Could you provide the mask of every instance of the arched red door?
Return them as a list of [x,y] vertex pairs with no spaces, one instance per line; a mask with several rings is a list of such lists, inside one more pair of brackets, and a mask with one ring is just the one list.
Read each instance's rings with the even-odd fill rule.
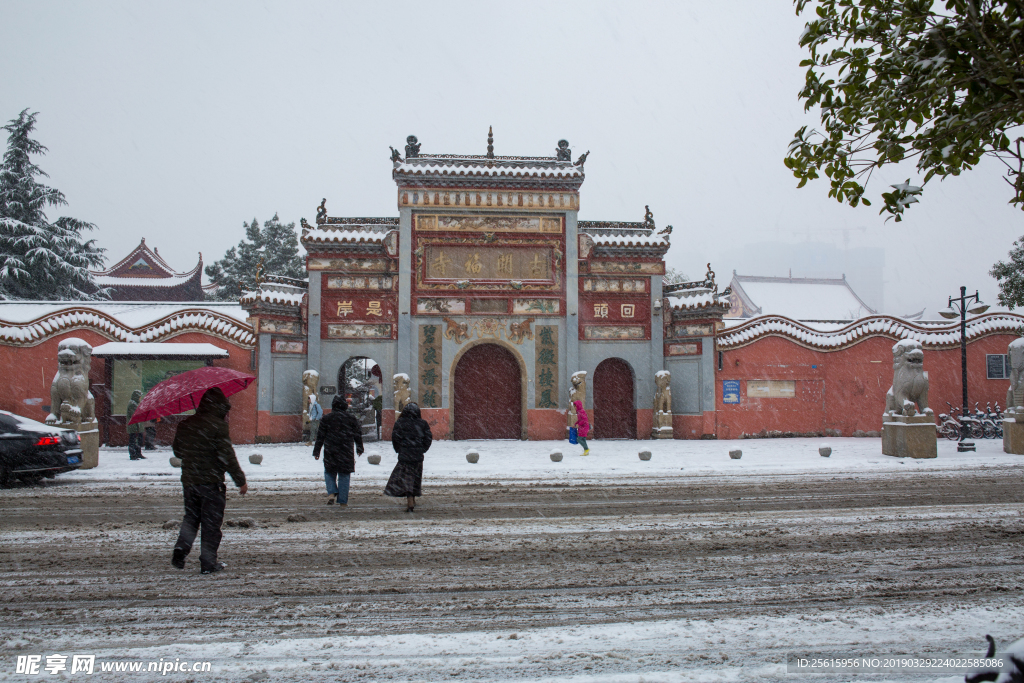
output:
[[482,344],[468,350],[460,359],[454,371],[454,439],[520,439],[522,420],[522,392],[520,367],[512,353],[497,344]]
[[631,368],[624,360],[617,358],[608,358],[601,362],[595,370],[593,384],[593,395],[595,434],[598,438],[613,438],[636,439],[636,413],[634,405],[634,380]]

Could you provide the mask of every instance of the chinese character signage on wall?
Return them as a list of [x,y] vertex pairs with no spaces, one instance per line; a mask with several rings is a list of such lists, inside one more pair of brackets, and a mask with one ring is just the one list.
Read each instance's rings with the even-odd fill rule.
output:
[[537,326],[535,340],[535,403],[537,408],[558,408],[558,379],[559,375],[558,364],[558,328],[554,326]]
[[437,408],[441,407],[442,382],[441,377],[441,328],[436,325],[419,325],[419,406],[426,408]]

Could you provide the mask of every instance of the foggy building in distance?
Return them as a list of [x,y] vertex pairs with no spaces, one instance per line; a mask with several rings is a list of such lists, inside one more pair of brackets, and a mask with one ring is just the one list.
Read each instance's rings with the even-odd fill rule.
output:
[[729,297],[730,307],[725,319],[746,318],[767,314],[783,316],[794,320],[813,321],[850,321],[878,313],[862,300],[847,282],[845,275],[841,278],[816,278],[770,277],[739,275],[734,271],[729,287],[731,291]]

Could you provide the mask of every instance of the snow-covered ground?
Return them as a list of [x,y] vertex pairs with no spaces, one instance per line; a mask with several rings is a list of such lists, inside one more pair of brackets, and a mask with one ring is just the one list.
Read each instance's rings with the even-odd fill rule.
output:
[[[214,674],[169,673],[167,680],[286,681],[523,681],[624,683],[694,681],[962,681],[963,674],[801,675],[786,673],[785,655],[981,655],[989,632],[1004,646],[1024,633],[1024,557],[1019,549],[1024,503],[1008,482],[1024,472],[1024,457],[1004,454],[999,441],[977,441],[977,453],[957,453],[955,442],[940,441],[937,459],[919,460],[885,457],[876,437],[718,441],[592,441],[590,457],[565,442],[435,441],[425,460],[423,513],[406,515],[379,493],[397,459],[389,443],[370,443],[355,467],[353,504],[344,512],[322,506],[322,466],[302,444],[242,445],[236,449],[254,495],[230,498],[228,517],[253,516],[257,529],[227,528],[222,553],[232,567],[214,578],[168,569],[165,559],[177,529],[160,527],[181,499],[177,471],[168,464],[169,448],[146,452],[147,460],[130,462],[126,449],[102,448],[99,467],[60,475],[56,482],[6,492],[6,514],[22,514],[18,529],[0,532],[0,583],[8,593],[0,603],[0,680],[32,680],[13,672],[16,655],[93,651],[102,661],[211,661]],[[772,492],[784,480],[793,491],[825,490],[812,504],[734,504],[732,496]],[[704,510],[680,513],[671,496],[703,490],[709,502]],[[624,490],[665,489],[636,504],[600,498]],[[947,491],[925,505],[899,493],[932,487]],[[93,675],[95,680],[158,680],[141,673]],[[985,494],[965,500],[958,491],[970,476]],[[540,510],[531,495],[557,497],[560,511]],[[123,518],[97,516],[94,506],[122,506]],[[1001,487],[998,500],[987,500],[989,478]],[[309,520],[283,520],[298,505]],[[467,516],[442,515],[454,505],[464,506]],[[381,465],[368,465],[365,455],[381,454]],[[479,464],[465,461],[469,450],[480,452]],[[265,456],[260,466],[247,462],[254,452]],[[113,548],[126,565],[110,564]],[[66,638],[73,627],[81,648]],[[878,490],[870,504],[855,501]]]
[[[1024,473],[1024,456],[1005,454],[1000,440],[976,440],[977,452],[957,453],[955,442],[939,440],[937,459],[896,458],[882,455],[880,438],[817,438],[722,440],[590,441],[591,456],[580,456],[582,449],[565,441],[434,441],[424,463],[424,484],[487,482],[492,483],[611,483],[626,479],[655,479],[663,481],[689,477],[737,477],[767,475],[879,474],[915,470],[946,471],[1021,467]],[[283,485],[322,479],[323,465],[312,458],[312,448],[299,444],[237,445],[236,454],[254,489],[260,483]],[[126,448],[102,448],[99,467],[60,475],[62,479],[152,483],[168,476],[176,481],[178,471],[169,466],[169,448],[145,452],[146,460],[130,462]],[[389,442],[367,443],[364,456],[358,458],[352,484],[384,484],[398,459]],[[480,453],[479,463],[471,464],[464,457],[470,449]],[[265,457],[259,466],[248,463],[248,456],[257,452]],[[380,454],[381,464],[369,465],[365,456]],[[833,450],[829,457],[819,456],[819,447],[827,445]],[[650,461],[641,461],[638,454],[644,449],[653,453]],[[561,462],[552,462],[549,456],[555,450],[564,454]],[[729,450],[742,449],[741,459],[730,459]]]

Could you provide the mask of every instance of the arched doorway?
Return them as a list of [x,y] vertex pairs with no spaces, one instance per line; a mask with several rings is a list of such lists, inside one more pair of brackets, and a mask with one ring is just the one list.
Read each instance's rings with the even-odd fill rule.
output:
[[593,384],[593,396],[595,431],[598,438],[612,438],[636,439],[636,413],[634,405],[634,379],[631,367],[624,360],[617,358],[608,358],[601,362],[595,370]]
[[382,411],[377,407],[382,405],[383,386],[382,381],[382,373],[378,364],[371,358],[356,356],[348,359],[338,370],[338,392],[347,399],[350,411],[360,423],[362,428],[362,437],[364,441],[377,441],[380,434]]
[[454,425],[453,434],[455,439],[520,439],[522,420],[522,392],[520,367],[514,355],[498,344],[484,343],[468,349],[459,360],[454,370]]

